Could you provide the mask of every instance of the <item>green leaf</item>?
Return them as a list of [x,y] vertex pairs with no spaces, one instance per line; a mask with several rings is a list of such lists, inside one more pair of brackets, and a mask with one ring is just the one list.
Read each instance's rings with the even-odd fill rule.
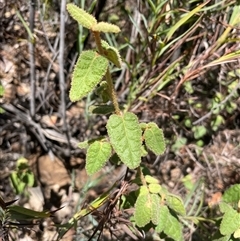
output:
[[169,41],[172,36],[175,32],[177,30],[184,24],[195,14],[199,12],[209,1],[208,1],[204,3],[199,5],[199,6],[194,9],[188,13],[183,17],[173,26],[171,28],[168,32],[166,38],[167,36],[167,41]]
[[44,218],[52,216],[52,212],[48,211],[44,211],[40,212],[29,209],[15,205],[8,207],[8,211],[11,217],[11,219],[21,220],[30,219],[35,219]]
[[222,200],[228,203],[235,204],[233,203],[237,204],[240,199],[240,184],[236,184],[234,185],[233,185],[225,191],[222,197]]
[[223,213],[230,211],[231,211],[232,207],[228,204],[224,202],[220,202],[219,205],[220,211]]
[[168,206],[168,207],[177,213],[182,214],[180,215],[185,215],[186,213],[186,212],[183,202],[181,198],[175,195],[171,194],[169,194],[169,196],[168,194],[166,198],[166,202]]
[[132,113],[128,112],[122,115],[118,115],[114,114],[110,116],[106,127],[109,135],[110,141],[114,149],[124,164],[125,163],[131,170],[139,166],[141,161],[141,148],[142,144],[141,135],[141,130],[139,125],[137,116]]
[[234,236],[233,234],[234,238],[238,239],[236,238],[240,238],[240,228],[239,228],[234,232]]
[[117,49],[109,45],[106,41],[102,40],[101,39],[101,44],[103,49],[103,53],[104,57],[105,57],[119,68],[121,68],[122,62],[119,52]]
[[194,137],[195,139],[199,139],[203,137],[207,132],[207,131],[206,127],[202,126],[194,126],[192,129],[192,130],[194,133]]
[[147,128],[147,123],[141,123],[139,124],[141,129],[144,130]]
[[159,184],[159,180],[149,175],[146,175],[145,178],[146,182],[150,184]]
[[87,149],[89,146],[89,141],[85,140],[87,141],[80,142],[78,143],[78,147],[81,149]]
[[182,241],[183,239],[182,230],[182,226],[178,219],[169,212],[168,215],[165,226],[164,230],[163,230],[166,235],[173,239],[177,241]]
[[213,241],[229,241],[231,236],[232,235],[220,236],[219,237],[217,236],[216,238],[214,234]]
[[167,206],[165,205],[160,205],[159,208],[159,221],[156,228],[155,227],[156,232],[160,233],[165,229],[166,221],[168,217],[169,213],[169,210]]
[[155,194],[150,194],[151,200],[151,220],[154,225],[158,225],[159,221],[160,213],[159,215],[160,205],[160,199],[159,195]]
[[1,84],[0,82],[0,96],[1,98],[4,94],[4,88]]
[[22,194],[26,186],[26,184],[18,177],[18,173],[15,171],[13,171],[10,175],[10,177],[11,183],[17,195],[18,194]]
[[148,185],[150,193],[155,193],[156,194],[160,193],[162,188],[160,184],[149,184],[149,187]]
[[229,207],[228,211],[224,213],[220,226],[220,231],[222,235],[224,235],[233,234],[240,226],[240,214],[235,210],[231,207],[229,205]]
[[137,196],[144,195],[148,195],[149,194],[149,190],[148,190],[147,186],[141,186],[139,189],[139,195]]
[[151,198],[150,194],[146,194],[148,195],[142,195],[138,196],[138,197],[135,204],[135,211],[134,215],[137,227],[143,227],[148,224],[151,220],[152,211],[152,207]]
[[143,145],[141,147],[141,157],[146,157],[148,154],[148,150],[147,152],[146,147],[147,146]]
[[105,22],[100,22],[98,23],[92,27],[92,31],[102,32],[106,33],[110,32],[111,33],[119,33],[121,31],[119,27],[116,25]]
[[113,105],[91,105],[89,108],[89,112],[93,114],[97,114],[97,115],[101,114],[106,115],[114,112],[115,110]]
[[94,51],[83,51],[78,60],[74,70],[71,85],[70,93],[70,97],[71,101],[77,101],[84,97],[85,96],[94,89],[94,88],[101,80],[105,74],[107,70],[108,66],[108,60]]
[[144,137],[145,141],[147,147],[157,155],[159,155],[163,154],[166,148],[165,143],[163,132],[155,123],[151,122],[147,124],[147,127],[144,133]]
[[88,175],[91,175],[95,173],[101,169],[105,164],[107,162],[111,155],[111,145],[107,142],[100,141],[96,141],[90,145],[87,151],[86,162],[86,170]]
[[110,158],[109,160],[112,164],[117,165],[121,165],[122,163],[119,157],[115,152]]
[[90,29],[95,25],[97,24],[97,21],[93,16],[82,9],[76,6],[75,4],[70,3],[68,4],[67,5],[67,9],[69,13],[72,17],[74,19],[80,24],[84,27],[88,29]]

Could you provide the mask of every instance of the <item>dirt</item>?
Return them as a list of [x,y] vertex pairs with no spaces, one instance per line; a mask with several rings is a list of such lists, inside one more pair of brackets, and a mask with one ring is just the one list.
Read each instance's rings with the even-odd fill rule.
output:
[[[22,195],[17,196],[19,199],[18,203],[39,211],[45,209],[54,210],[63,206],[65,207],[57,212],[54,219],[56,223],[65,222],[76,212],[76,208],[84,205],[97,197],[122,175],[120,167],[113,171],[109,163],[98,176],[88,177],[84,169],[85,163],[85,152],[77,147],[77,143],[91,137],[96,137],[106,132],[105,125],[107,118],[100,116],[90,116],[85,112],[89,102],[85,101],[72,104],[67,95],[70,85],[70,75],[75,59],[76,30],[78,26],[69,19],[66,24],[66,43],[65,56],[66,88],[68,140],[61,115],[60,94],[58,79],[59,66],[55,56],[57,49],[51,53],[45,37],[44,30],[52,46],[58,37],[59,26],[52,19],[60,17],[53,8],[49,14],[53,16],[50,22],[42,20],[45,25],[45,30],[38,15],[36,27],[36,69],[37,75],[36,116],[32,119],[29,113],[31,87],[29,82],[30,76],[27,34],[16,14],[16,6],[27,21],[28,9],[26,4],[20,5],[21,1],[16,5],[15,1],[8,1],[1,10],[2,17],[1,22],[4,29],[0,43],[0,71],[1,83],[5,89],[4,95],[0,101],[0,105],[4,110],[0,115],[0,193],[5,201],[15,199],[16,195],[10,183],[9,175],[15,169],[17,160],[22,156],[26,157],[36,178],[37,186],[28,190],[31,195],[28,199]],[[239,162],[240,154],[240,129],[227,127],[212,135],[209,142],[202,148],[191,142],[183,146],[176,152],[171,151],[171,142],[167,147],[166,153],[160,157],[148,156],[144,161],[154,176],[158,178],[162,184],[175,194],[185,197],[188,193],[182,179],[189,174],[192,185],[196,184],[204,194],[204,206],[213,205],[218,202],[221,195],[231,184],[240,183],[240,166]],[[167,138],[176,135],[179,139],[182,135],[171,126],[172,120],[168,108],[164,109],[158,106],[166,106],[166,99],[162,100],[159,96],[159,100],[155,100],[133,110],[143,121],[154,121],[162,127]],[[20,232],[23,238],[19,240],[45,240],[54,240],[56,236],[56,230],[51,219],[47,219],[33,232],[27,230]],[[82,224],[91,234],[94,229],[93,221],[84,219]],[[64,240],[72,240],[73,235],[81,237],[81,234],[77,234],[71,229]],[[107,174],[95,185],[91,183],[105,173]],[[128,25],[123,21],[124,29]],[[106,230],[105,237],[109,236]],[[92,184],[95,188],[89,188]]]

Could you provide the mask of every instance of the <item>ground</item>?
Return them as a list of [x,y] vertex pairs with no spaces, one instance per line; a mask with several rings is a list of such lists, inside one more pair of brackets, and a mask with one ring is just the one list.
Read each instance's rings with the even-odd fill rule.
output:
[[[64,207],[56,213],[54,219],[49,219],[31,229],[20,229],[12,234],[20,240],[56,240],[56,230],[52,224],[67,222],[78,209],[96,198],[109,188],[121,175],[121,167],[114,169],[110,163],[99,173],[89,178],[85,171],[85,151],[77,147],[78,142],[106,134],[105,124],[107,120],[106,116],[88,114],[88,109],[98,97],[94,93],[83,100],[72,104],[68,96],[72,72],[77,56],[78,43],[77,38],[77,24],[68,16],[66,20],[66,27],[64,57],[66,121],[66,126],[63,119],[61,92],[59,81],[59,71],[58,54],[60,6],[54,1],[49,5],[42,1],[37,2],[34,34],[36,42],[35,47],[35,68],[36,78],[35,115],[31,116],[30,106],[32,101],[31,96],[30,73],[32,69],[30,65],[29,43],[27,31],[20,19],[28,23],[29,19],[29,7],[24,1],[9,1],[0,8],[2,16],[1,20],[0,61],[0,72],[1,84],[4,88],[4,93],[0,101],[0,194],[6,201],[18,198],[17,204],[39,211],[43,209],[53,210]],[[193,96],[183,90],[173,98],[169,98],[178,87],[177,83],[166,84],[164,88],[148,101],[143,101],[149,94],[154,92],[154,81],[152,85],[141,86],[143,99],[134,98],[139,92],[131,94],[129,90],[132,78],[136,74],[132,70],[134,63],[141,62],[141,70],[136,75],[142,74],[151,81],[160,67],[159,62],[146,74],[147,64],[138,59],[132,49],[123,47],[122,52],[130,64],[121,71],[117,71],[113,73],[117,79],[124,78],[122,82],[116,84],[119,101],[135,113],[142,122],[152,121],[158,124],[163,130],[167,143],[166,152],[161,156],[149,155],[144,159],[144,163],[156,178],[173,193],[182,197],[185,202],[192,203],[188,211],[195,215],[207,215],[207,212],[197,213],[198,206],[202,205],[205,209],[218,203],[224,190],[233,184],[240,182],[240,154],[239,105],[240,101],[239,94],[235,95],[233,101],[237,107],[234,113],[224,114],[225,122],[215,131],[210,130],[209,123],[203,123],[207,128],[207,133],[203,139],[203,146],[199,146],[193,136],[192,130],[182,125],[187,116],[194,116],[198,119],[207,113],[206,109],[199,111],[188,106],[191,98],[200,102],[203,106],[207,106],[213,93],[203,92],[209,88],[207,81],[199,78],[194,79],[193,87],[199,91],[199,95]],[[112,18],[119,12],[121,20],[117,20],[123,34],[116,39],[122,44],[127,40],[131,40],[136,35],[136,49],[140,48],[137,41],[140,36],[133,31],[128,32],[134,21],[122,15],[129,13],[134,17],[134,7],[139,7],[134,1],[113,3],[108,2],[102,10],[100,5],[94,10],[94,14],[105,21],[110,14]],[[35,178],[35,187],[28,187],[25,194],[17,194],[10,181],[10,175],[16,168],[17,160],[22,157],[26,158]],[[78,231],[70,230],[63,240],[72,240],[74,236],[86,241],[96,226],[96,220],[87,217],[79,226]],[[193,227],[185,231],[185,240],[195,240],[199,240],[202,230]],[[89,48],[93,46],[92,38],[86,35],[84,42],[84,48]],[[105,240],[112,240],[107,230],[102,233]],[[123,236],[126,231],[117,234],[125,240],[130,240],[128,235]],[[148,54],[143,51],[142,59]],[[133,99],[129,105],[129,95]],[[179,119],[174,119],[177,114]],[[98,16],[98,10],[102,13]],[[134,175],[134,171],[128,175]]]

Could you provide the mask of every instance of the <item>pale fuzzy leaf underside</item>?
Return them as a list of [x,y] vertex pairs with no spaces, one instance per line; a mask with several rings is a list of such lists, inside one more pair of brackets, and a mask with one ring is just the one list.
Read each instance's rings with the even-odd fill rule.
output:
[[69,13],[72,17],[75,20],[84,27],[88,29],[91,29],[93,26],[97,24],[97,20],[90,14],[85,11],[74,4],[70,3],[68,4],[67,5],[67,9]]
[[108,66],[108,60],[104,57],[98,54],[97,52],[89,50],[90,51],[83,51],[78,60],[76,65],[74,69],[71,85],[70,94],[70,98],[72,102],[77,101],[84,97],[85,96],[95,88],[96,86],[101,80],[105,74],[107,70]]
[[120,32],[120,28],[117,26],[116,25],[105,22],[101,22],[97,23],[97,24],[93,26],[91,30],[93,31],[100,32],[108,33],[109,32],[114,33],[118,33]]
[[87,151],[86,162],[86,170],[89,176],[97,172],[103,167],[110,157],[111,155],[111,146],[108,142],[100,141],[96,141],[90,145]]
[[142,144],[141,135],[141,129],[139,125],[137,116],[132,113],[127,112],[126,114],[120,115],[113,114],[110,117],[107,124],[107,129],[111,144],[123,163],[124,163],[131,169],[137,168],[140,164],[141,160],[141,148]]
[[159,182],[159,180],[149,175],[146,175],[145,178],[146,182],[150,184],[158,184]]
[[105,57],[119,68],[121,68],[122,62],[119,52],[117,49],[109,45],[106,41],[102,40],[101,43],[103,50],[103,54]]

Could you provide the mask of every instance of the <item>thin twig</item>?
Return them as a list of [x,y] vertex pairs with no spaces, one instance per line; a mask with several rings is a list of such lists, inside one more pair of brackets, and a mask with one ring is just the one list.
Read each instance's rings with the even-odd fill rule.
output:
[[61,93],[61,106],[60,104],[61,113],[63,120],[63,131],[66,136],[68,143],[67,157],[68,156],[70,156],[70,145],[68,129],[66,119],[66,107],[65,90],[66,92],[65,84],[64,65],[64,55],[65,35],[65,19],[66,11],[66,0],[62,0],[61,3],[60,23],[60,36],[59,55],[59,82]]
[[52,152],[48,146],[48,143],[46,138],[42,131],[42,127],[37,123],[28,115],[9,103],[10,104],[2,104],[1,107],[5,110],[15,115],[17,119],[23,123],[27,128],[30,132],[32,132],[39,142],[44,150],[51,156],[49,157],[53,157],[53,153]]
[[[49,48],[53,54],[57,54],[56,53],[54,49],[51,44],[47,34],[45,28],[44,20],[42,14],[40,14],[40,22],[42,27],[43,35],[47,43]],[[41,5],[40,0],[38,0],[38,6],[39,10]]]
[[[35,115],[35,100],[36,90],[35,81],[36,77],[35,72],[35,57],[34,53],[35,45],[35,41],[34,37],[29,36],[29,45],[30,63],[30,79],[31,85],[30,83],[31,88],[30,101],[30,114],[33,119]],[[31,33],[33,33],[34,29],[35,15],[35,0],[30,0],[30,14],[29,18],[30,28]],[[34,36],[33,34],[32,36]]]

